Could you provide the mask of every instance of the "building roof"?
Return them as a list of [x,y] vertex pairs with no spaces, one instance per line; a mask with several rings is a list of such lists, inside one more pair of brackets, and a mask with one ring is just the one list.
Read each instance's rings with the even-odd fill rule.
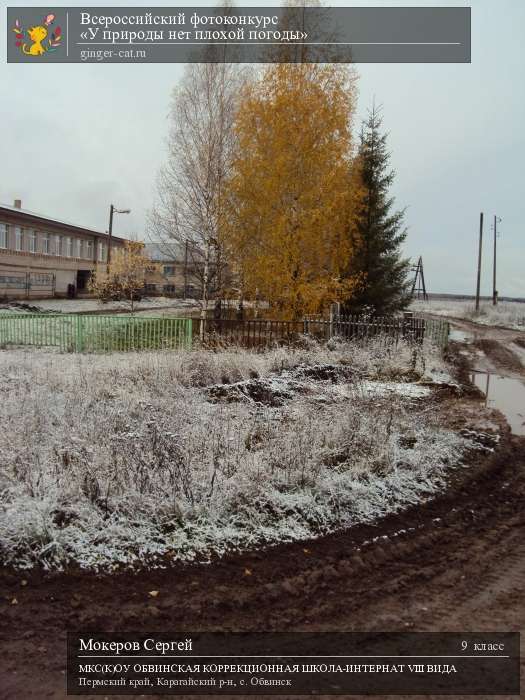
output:
[[[66,229],[77,233],[86,234],[107,238],[108,234],[105,232],[101,232],[62,220],[53,218],[28,210],[13,206],[0,203],[0,217],[5,213],[12,217],[15,216],[35,225],[53,226],[56,228]],[[123,242],[127,239],[118,236],[112,235],[112,239]]]
[[171,250],[171,245],[168,250],[161,242],[150,241],[145,244],[145,252],[151,259],[157,262],[170,262],[184,260],[184,255],[181,249],[177,244]]
[[[148,256],[153,260],[157,262],[184,262],[186,255],[186,247],[183,243],[179,242],[174,239],[170,240],[151,240],[145,244],[145,249]],[[188,257],[190,262],[202,257],[202,253],[196,245],[188,240]]]

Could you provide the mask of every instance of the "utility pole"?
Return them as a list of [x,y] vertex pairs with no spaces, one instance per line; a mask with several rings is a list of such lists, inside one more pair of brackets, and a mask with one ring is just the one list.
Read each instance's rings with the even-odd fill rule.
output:
[[498,294],[496,284],[496,263],[497,259],[496,255],[497,251],[497,223],[502,220],[494,214],[494,239],[493,244],[494,248],[493,257],[493,305],[496,306],[498,299]]
[[110,265],[111,259],[112,239],[113,217],[114,213],[128,214],[132,211],[129,209],[124,209],[118,210],[112,203],[110,206],[109,228],[108,231],[108,240],[107,263],[107,273],[109,276]]
[[109,276],[111,257],[112,239],[113,217],[115,209],[114,205],[112,203],[110,206],[109,228],[108,231],[108,239],[107,262],[107,273]]
[[417,264],[412,266],[411,269],[415,274],[411,290],[411,298],[413,298],[415,293],[417,293],[417,299],[419,299],[422,292],[423,300],[426,301],[428,300],[428,295],[427,295],[424,277],[423,265],[422,256],[419,256]]
[[477,275],[476,298],[475,309],[479,312],[480,300],[480,286],[481,270],[482,248],[483,226],[483,211],[480,214],[480,223],[479,240],[478,263]]

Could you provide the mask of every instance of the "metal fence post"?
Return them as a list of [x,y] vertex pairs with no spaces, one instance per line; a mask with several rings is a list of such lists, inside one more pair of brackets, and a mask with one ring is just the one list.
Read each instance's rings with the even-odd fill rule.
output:
[[334,324],[336,317],[339,318],[340,314],[340,302],[335,302],[330,305],[329,316],[329,320],[330,320],[329,324],[328,339],[332,338],[334,334]]
[[84,348],[84,333],[83,318],[79,313],[76,317],[76,341],[75,346],[77,352],[82,352]]

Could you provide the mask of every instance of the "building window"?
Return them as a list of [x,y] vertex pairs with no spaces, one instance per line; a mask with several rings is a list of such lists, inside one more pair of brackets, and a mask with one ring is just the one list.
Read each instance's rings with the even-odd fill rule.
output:
[[53,283],[53,275],[49,273],[31,273],[31,285],[45,287],[51,287]]
[[37,235],[35,231],[30,229],[29,234],[29,252],[36,253],[37,251]]
[[67,249],[66,255],[69,257],[73,257],[73,240],[71,237],[67,237],[66,240],[66,251]]
[[41,240],[41,245],[42,253],[48,255],[50,251],[50,238],[48,234],[44,234]]
[[175,266],[164,266],[164,275],[169,276],[173,276],[175,273]]
[[62,253],[62,240],[60,235],[55,235],[54,238],[54,254],[59,257]]
[[104,262],[106,259],[106,247],[103,243],[99,243],[99,262]]
[[7,248],[7,225],[3,223],[0,223],[0,248]]
[[78,258],[82,258],[83,252],[83,240],[79,238],[78,240],[77,238],[77,253],[76,257]]
[[15,250],[18,251],[22,251],[23,247],[23,239],[22,230],[19,226],[15,226],[14,230],[15,232]]
[[86,253],[86,258],[92,260],[93,258],[93,241],[89,240],[86,243],[87,252]]
[[7,288],[21,289],[25,289],[26,285],[26,278],[25,274],[12,275],[6,274],[0,274],[0,287]]

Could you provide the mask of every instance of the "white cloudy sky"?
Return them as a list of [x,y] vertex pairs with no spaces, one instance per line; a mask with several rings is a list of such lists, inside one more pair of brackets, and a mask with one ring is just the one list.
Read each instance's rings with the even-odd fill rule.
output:
[[[407,206],[408,237],[405,248],[408,256],[423,256],[429,291],[473,293],[475,281],[479,211],[484,211],[487,220],[482,292],[491,293],[491,264],[490,227],[493,213],[502,217],[498,253],[500,294],[525,296],[525,177],[525,49],[523,41],[525,10],[524,0],[423,1],[334,2],[327,5],[423,5],[472,6],[472,64],[443,65],[359,64],[359,116],[364,116],[374,96],[381,103],[397,178],[393,192],[399,207]],[[151,206],[156,172],[164,157],[170,91],[182,73],[181,65],[137,65],[81,64],[36,66],[6,63],[6,6],[28,6],[27,0],[0,0],[2,30],[0,36],[0,202],[11,204],[15,197],[23,199],[23,207],[105,231],[110,203],[132,208],[132,215],[118,218],[115,233],[143,236],[146,210]],[[271,5],[277,2],[236,2],[240,5]],[[58,3],[54,6],[83,6],[75,1]],[[157,0],[156,5],[174,7],[176,3]],[[99,0],[93,5],[110,6],[118,3]],[[214,2],[190,2],[186,5],[210,5]],[[145,4],[126,1],[125,6]]]

